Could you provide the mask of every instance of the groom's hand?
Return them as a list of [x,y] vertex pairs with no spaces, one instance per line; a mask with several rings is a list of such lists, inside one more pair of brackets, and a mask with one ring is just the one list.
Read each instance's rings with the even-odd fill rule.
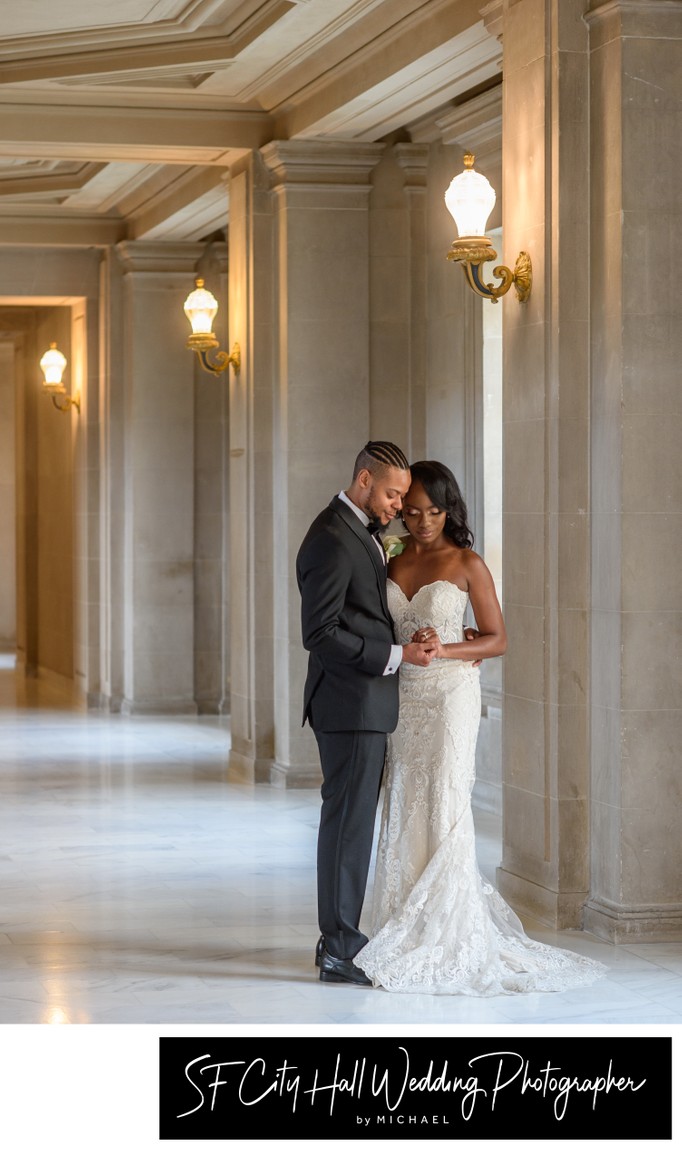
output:
[[433,658],[438,645],[437,642],[425,643],[427,642],[411,642],[403,646],[403,661],[410,664],[417,666],[425,667],[429,665]]

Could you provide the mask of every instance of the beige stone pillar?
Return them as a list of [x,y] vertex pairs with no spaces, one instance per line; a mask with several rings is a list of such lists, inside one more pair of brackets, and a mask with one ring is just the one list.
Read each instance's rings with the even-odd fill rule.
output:
[[37,432],[39,384],[31,370],[40,357],[35,332],[35,313],[27,309],[19,324],[15,319],[10,320],[9,334],[13,337],[16,426],[15,431],[16,461],[16,647],[17,667],[28,676],[37,675],[38,667],[38,470]]
[[496,6],[504,24],[504,222],[506,263],[524,248],[533,258],[534,287],[527,305],[504,299],[505,513],[504,604],[510,639],[504,675],[504,851],[499,888],[513,903],[563,927],[587,926],[608,939],[681,937],[679,783],[679,512],[681,503],[679,432],[680,303],[673,283],[680,232],[679,175],[672,160],[679,137],[681,4],[523,0]]
[[16,597],[16,467],[15,428],[16,414],[15,349],[13,340],[3,339],[0,335],[0,652],[15,651],[17,630]]
[[295,577],[295,556],[313,516],[350,480],[355,454],[370,435],[369,362],[369,215],[370,174],[383,150],[381,145],[281,141],[262,150],[269,177],[256,156],[232,176],[230,186],[230,334],[243,345],[244,366],[231,400],[233,657],[232,664],[233,769],[244,775],[286,786],[317,785],[320,777],[317,749],[309,728],[300,726],[306,660],[300,640],[300,600]]
[[91,691],[90,705],[115,712],[120,711],[124,695],[125,632],[124,628],[126,467],[125,450],[125,381],[126,357],[121,353],[124,346],[124,309],[123,288],[124,266],[113,247],[103,253],[100,266],[99,295],[99,348],[97,408],[100,420],[98,486],[100,617],[99,681],[97,694]]
[[[40,670],[67,682],[75,679],[75,562],[77,517],[74,495],[74,450],[78,429],[78,414],[75,408],[58,413],[47,395],[43,393],[36,362],[28,365],[26,384],[38,391],[37,417],[37,659]],[[37,308],[36,321],[36,340],[38,349],[48,348],[53,340],[62,349],[68,361],[65,376],[65,384],[72,395],[79,390],[79,377],[71,342],[72,330],[70,308]]]
[[73,605],[74,682],[92,707],[101,705],[101,562],[99,501],[100,497],[100,435],[102,427],[99,405],[100,395],[99,310],[96,293],[100,270],[94,252],[90,276],[92,286],[88,294],[73,301],[70,308],[70,391],[80,395],[80,412],[71,409],[71,436],[72,446],[74,526],[73,564],[74,572]]
[[563,928],[580,926],[589,887],[589,744],[588,740],[590,559],[589,554],[589,293],[586,288],[590,263],[588,206],[589,94],[587,27],[582,20],[582,0],[522,0],[497,6],[503,13],[504,86],[503,91],[503,222],[505,263],[513,267],[518,251],[527,250],[533,262],[533,288],[529,301],[520,304],[513,289],[496,306],[504,308],[503,347],[504,562],[502,584],[509,645],[505,659],[502,756],[504,793],[503,860],[497,877],[502,894],[517,907]]
[[372,175],[369,222],[370,230],[369,272],[370,280],[370,418],[372,437],[392,440],[400,445],[410,459],[423,458],[425,449],[425,395],[427,331],[426,286],[426,222],[428,145],[401,143],[385,150]]
[[434,142],[431,148],[428,172],[428,216],[427,245],[428,255],[426,364],[426,453],[429,458],[442,461],[454,472],[466,496],[469,515],[475,531],[480,501],[477,496],[479,480],[482,424],[481,350],[482,346],[481,301],[467,286],[462,271],[447,260],[447,253],[453,238],[454,224],[444,204],[444,192],[453,177],[462,167],[461,152]]
[[119,244],[118,250],[124,267],[124,426],[125,442],[123,515],[124,519],[123,600],[123,711],[129,713],[195,713],[194,670],[194,356],[184,347],[189,330],[182,306],[191,287],[196,255],[194,249],[136,242]]
[[681,546],[682,471],[680,362],[682,358],[682,310],[678,272],[682,250],[682,195],[680,190],[679,145],[682,134],[682,4],[618,3],[589,4],[591,165],[592,173],[590,289],[592,304],[591,466],[592,470],[592,792],[592,887],[584,922],[591,930],[613,940],[682,938],[682,810],[680,782],[680,745],[682,558]]
[[[438,273],[443,287],[458,304],[458,320],[441,339],[454,337],[465,354],[460,369],[458,424],[464,433],[455,467],[461,482],[475,539],[474,544],[498,578],[501,565],[501,546],[497,554],[489,542],[490,492],[486,490],[486,478],[492,474],[501,485],[502,445],[485,441],[485,415],[491,376],[497,390],[502,376],[501,356],[502,306],[478,299],[465,285],[462,270],[446,259],[447,247],[439,251]],[[451,179],[463,169],[463,155],[470,150],[476,156],[476,169],[486,176],[496,191],[496,202],[488,224],[488,231],[498,229],[493,241],[502,263],[504,253],[498,242],[502,215],[502,91],[500,85],[438,116],[435,125],[442,145],[434,158],[440,181],[433,189],[433,211],[441,232],[446,221],[449,242],[455,237],[454,224],[444,205],[444,192]],[[500,815],[502,807],[501,745],[502,677],[504,660],[496,659],[485,661],[481,669],[481,718],[476,755],[476,782],[473,799],[476,806]],[[497,524],[500,535],[501,508]],[[501,430],[495,429],[501,441]],[[489,504],[484,510],[484,498]]]
[[[229,407],[231,367],[217,377],[205,372],[195,358],[195,400],[194,419],[195,443],[194,589],[195,599],[195,698],[200,713],[227,714],[230,710],[230,617],[229,510]],[[228,348],[227,244],[216,241],[207,246],[196,267],[220,303],[213,329],[222,349]]]
[[229,473],[230,499],[228,549],[229,553],[230,649],[231,777],[238,780],[263,782],[269,779],[274,753],[273,692],[274,688],[273,599],[278,578],[287,578],[283,556],[274,551],[273,524],[273,423],[276,398],[273,334],[275,320],[274,307],[277,275],[272,236],[272,208],[268,175],[259,154],[251,154],[231,169],[229,188],[229,347],[238,342],[241,354],[240,373],[229,372]]

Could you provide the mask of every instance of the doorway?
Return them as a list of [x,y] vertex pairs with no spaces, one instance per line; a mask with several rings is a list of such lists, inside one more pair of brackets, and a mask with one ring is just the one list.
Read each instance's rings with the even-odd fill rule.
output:
[[42,675],[73,684],[75,676],[75,654],[77,637],[76,564],[79,550],[75,498],[75,456],[79,430],[77,409],[57,410],[42,386],[41,355],[55,342],[68,361],[64,379],[68,392],[83,391],[84,337],[84,301],[57,299],[0,299],[0,365],[2,369],[0,419],[2,511],[0,515],[0,646],[6,653],[15,651],[18,670],[29,676]]

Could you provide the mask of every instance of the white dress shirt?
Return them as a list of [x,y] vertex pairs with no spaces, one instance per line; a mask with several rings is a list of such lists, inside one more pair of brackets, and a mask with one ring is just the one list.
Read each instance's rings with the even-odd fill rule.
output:
[[[392,644],[391,651],[388,662],[384,670],[383,675],[395,674],[399,668],[402,661],[403,650],[401,645]],[[357,506],[350,500],[345,491],[341,491],[338,497],[350,507],[365,527],[369,525],[369,517]],[[377,533],[373,538],[381,554],[384,564],[387,565],[387,556],[381,540]]]

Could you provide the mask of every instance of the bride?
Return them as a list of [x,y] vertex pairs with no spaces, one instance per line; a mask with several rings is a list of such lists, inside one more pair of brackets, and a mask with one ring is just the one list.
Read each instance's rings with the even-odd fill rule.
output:
[[[480,716],[479,660],[504,654],[507,636],[492,577],[482,558],[472,550],[473,539],[459,487],[451,471],[441,463],[426,461],[411,465],[412,483],[404,501],[402,517],[410,537],[403,551],[389,561],[388,600],[398,643],[421,641],[436,646],[435,657],[427,669],[403,664],[400,671],[400,718],[395,734],[389,736],[383,804],[375,874],[370,940],[353,960],[377,985],[393,991],[484,996],[535,991],[558,991],[590,983],[607,971],[601,963],[529,939],[516,915],[492,886],[482,878],[477,867],[471,797],[475,774],[475,749]],[[464,640],[463,617],[470,602],[479,634],[474,639]]]

